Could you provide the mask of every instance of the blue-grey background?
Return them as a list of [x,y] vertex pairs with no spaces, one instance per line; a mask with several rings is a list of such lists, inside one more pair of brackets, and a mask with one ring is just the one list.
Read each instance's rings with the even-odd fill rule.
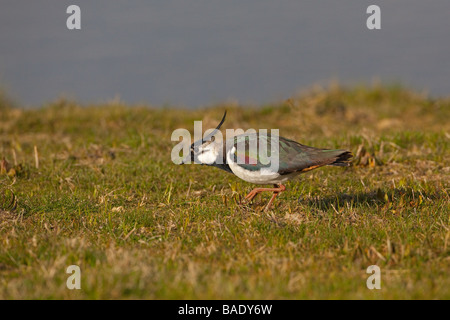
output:
[[[285,98],[316,83],[326,83],[331,79],[337,79],[344,84],[369,83],[376,79],[386,82],[400,82],[409,87],[438,96],[450,96],[450,0],[386,0],[380,1],[350,0],[276,0],[166,0],[162,1],[126,0],[51,0],[28,1],[22,0],[0,0],[0,86],[4,88],[17,100],[25,105],[37,106],[64,95],[85,102],[102,102],[118,96],[125,102],[132,103],[143,102],[155,105],[172,104],[192,107],[235,99],[243,103],[263,103]],[[374,3],[381,7],[381,30],[371,31],[366,28],[366,8]],[[71,3],[81,7],[81,31],[71,31],[66,28],[67,8]]]

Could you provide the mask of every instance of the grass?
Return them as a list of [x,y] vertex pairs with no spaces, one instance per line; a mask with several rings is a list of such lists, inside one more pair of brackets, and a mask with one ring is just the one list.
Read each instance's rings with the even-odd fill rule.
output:
[[[37,109],[10,108],[7,98],[0,97],[0,160],[4,159],[0,173],[0,299],[308,299],[450,299],[450,203],[449,199],[450,147],[450,100],[430,98],[397,86],[384,86],[343,88],[335,86],[328,89],[318,87],[285,101],[262,106],[218,105],[193,111],[181,109],[125,105],[119,102],[81,106],[73,101],[59,100]],[[253,186],[215,168],[194,165],[175,166],[169,158],[175,143],[170,140],[173,129],[186,128],[192,132],[194,120],[203,120],[203,129],[216,126],[226,108],[229,116],[222,128],[279,128],[281,135],[312,146],[332,148],[348,148],[356,155],[351,168],[326,167],[308,172],[287,184],[287,191],[278,197],[272,210],[266,213],[260,211],[269,198],[268,194],[259,197],[253,205],[243,206],[238,202]],[[66,268],[73,264],[81,267],[81,290],[66,289]],[[366,268],[377,264],[381,269],[381,290],[368,290]]]

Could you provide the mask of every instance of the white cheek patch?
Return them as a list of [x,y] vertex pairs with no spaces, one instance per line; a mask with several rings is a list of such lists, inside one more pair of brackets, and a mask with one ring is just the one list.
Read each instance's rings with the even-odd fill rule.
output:
[[215,150],[208,149],[204,149],[203,153],[199,154],[197,157],[200,162],[204,164],[213,164],[217,159],[217,154],[213,151]]

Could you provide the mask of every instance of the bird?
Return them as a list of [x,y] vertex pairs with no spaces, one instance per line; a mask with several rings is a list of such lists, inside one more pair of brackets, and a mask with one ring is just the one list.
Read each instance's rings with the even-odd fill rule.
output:
[[[216,167],[234,175],[247,182],[259,185],[274,185],[270,188],[264,187],[253,188],[243,200],[250,202],[261,192],[272,192],[272,196],[263,211],[268,211],[278,195],[286,190],[285,182],[294,178],[301,174],[320,167],[329,165],[346,167],[350,165],[352,155],[351,151],[340,149],[324,149],[307,146],[293,140],[269,133],[254,132],[239,134],[225,140],[216,139],[216,136],[225,120],[227,112],[225,111],[219,125],[210,133],[190,146],[189,154],[184,157],[180,164],[193,163]],[[265,149],[266,153],[260,152],[261,148]]]

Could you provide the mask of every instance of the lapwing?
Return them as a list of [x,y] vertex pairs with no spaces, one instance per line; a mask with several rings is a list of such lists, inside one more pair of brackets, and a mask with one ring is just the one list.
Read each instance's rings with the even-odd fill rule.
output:
[[[303,173],[327,165],[348,167],[353,154],[349,151],[340,149],[324,149],[307,146],[283,137],[260,132],[248,133],[237,135],[224,141],[215,138],[226,117],[226,110],[223,117],[217,127],[209,134],[202,139],[193,143],[190,147],[190,152],[180,164],[191,163],[213,166],[235,175],[241,179],[250,183],[262,185],[272,184],[274,188],[254,188],[244,199],[250,202],[257,194],[265,191],[272,192],[272,196],[264,210],[268,211],[277,195],[286,190],[284,183]],[[265,152],[258,152],[264,147]]]

